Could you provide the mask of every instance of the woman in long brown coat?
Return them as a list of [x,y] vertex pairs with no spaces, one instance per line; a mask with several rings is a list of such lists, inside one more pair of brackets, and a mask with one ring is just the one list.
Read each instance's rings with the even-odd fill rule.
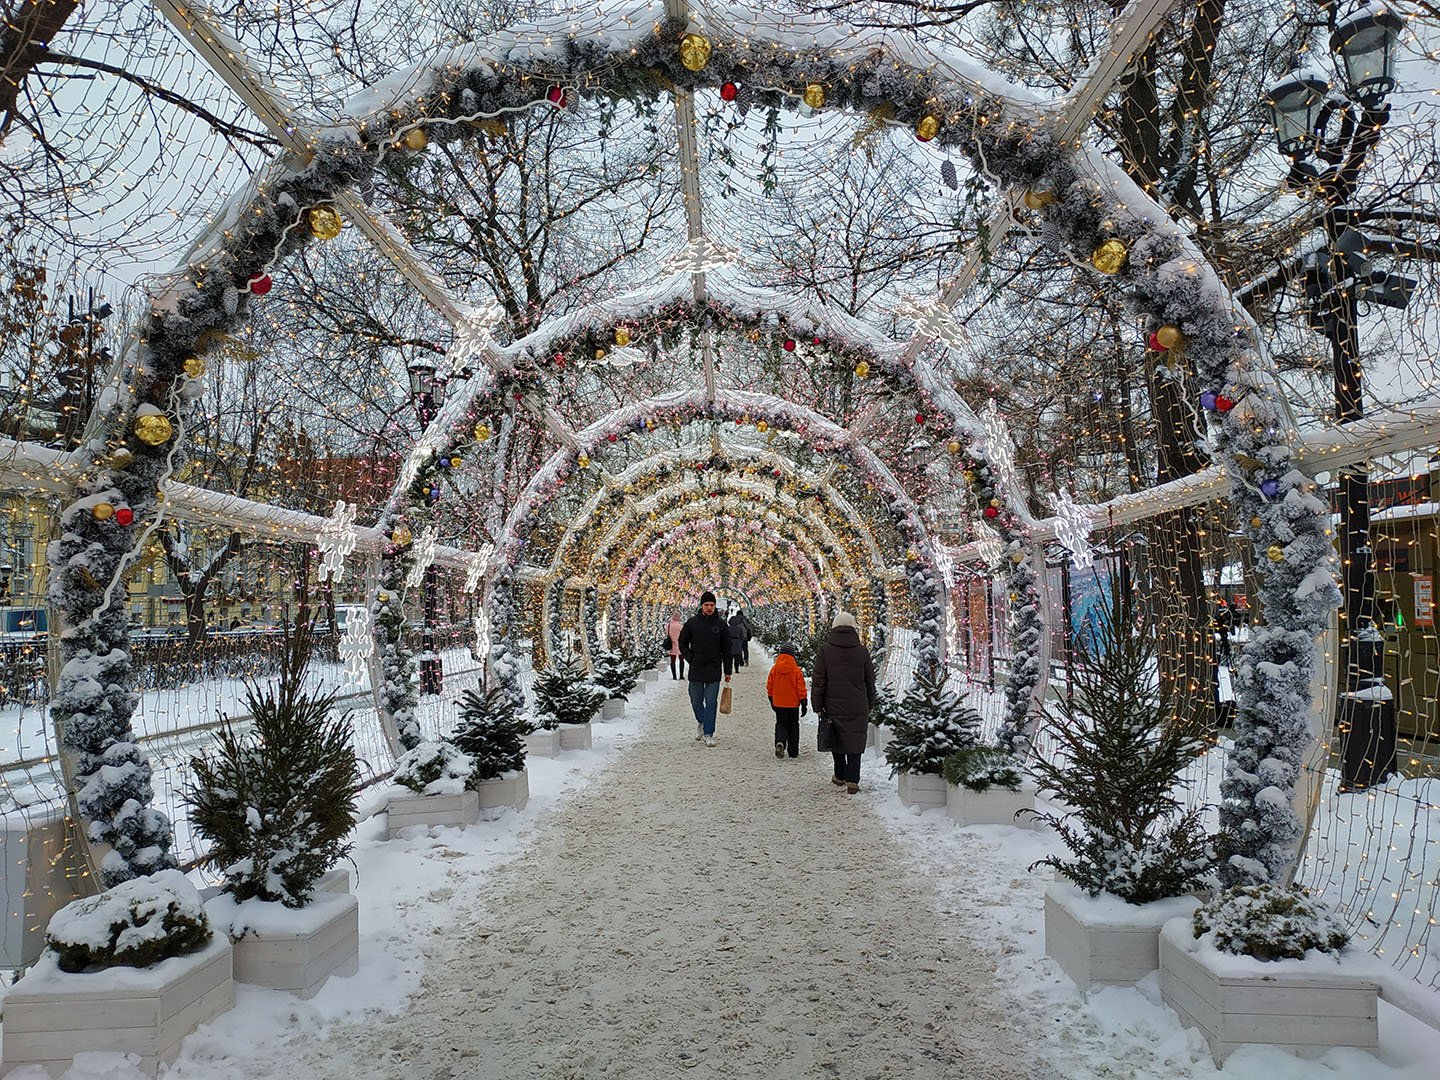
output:
[[832,751],[834,762],[833,784],[846,787],[849,794],[858,793],[860,762],[866,744],[869,715],[878,700],[874,665],[867,648],[860,641],[856,620],[852,614],[841,610],[836,616],[829,635],[817,654],[811,682],[811,701],[816,713],[834,723],[836,736]]

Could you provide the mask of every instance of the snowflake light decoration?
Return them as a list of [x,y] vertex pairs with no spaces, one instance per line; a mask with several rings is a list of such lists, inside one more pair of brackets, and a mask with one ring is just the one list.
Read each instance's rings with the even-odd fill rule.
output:
[[492,641],[490,633],[490,621],[483,605],[481,605],[474,619],[474,626],[476,638],[475,651],[476,659],[483,662],[488,658],[492,648]]
[[338,645],[339,654],[344,664],[344,682],[348,685],[363,685],[368,660],[373,650],[372,627],[372,616],[368,606],[350,610],[347,616],[345,631]]
[[975,541],[976,550],[986,567],[994,567],[1003,557],[1005,549],[1004,545],[995,529],[982,521],[975,523]]
[[355,550],[357,543],[357,534],[354,526],[357,507],[339,499],[331,516],[322,528],[316,542],[322,557],[322,563],[319,573],[319,580],[337,583],[343,579],[345,559]]
[[472,556],[467,571],[463,592],[475,592],[479,587],[482,581],[484,570],[493,552],[493,545],[487,542],[477,551]]
[[406,590],[418,587],[421,583],[427,569],[433,564],[438,536],[438,528],[432,526],[422,531],[413,543],[414,561],[405,580]]
[[905,294],[892,310],[900,318],[914,322],[916,336],[940,340],[949,347],[959,348],[966,347],[970,342],[968,330],[953,317],[949,308],[937,299],[922,299]]
[[1076,569],[1086,569],[1094,563],[1093,550],[1089,542],[1094,523],[1085,508],[1077,504],[1064,486],[1056,494],[1048,496],[1048,500],[1055,512],[1057,540],[1070,552],[1072,563]]
[[455,327],[454,339],[445,357],[452,377],[471,365],[471,361],[489,351],[495,345],[491,332],[504,318],[504,309],[496,301],[489,301],[480,306],[469,306],[464,309]]
[[1014,445],[1008,431],[1008,426],[992,398],[980,413],[986,440],[986,456],[999,481],[999,489],[1005,497],[1019,488],[1019,479],[1015,459]]
[[679,251],[666,258],[662,264],[664,270],[670,274],[689,273],[701,273],[734,263],[738,258],[738,252],[734,249],[718,243],[702,235],[691,240]]

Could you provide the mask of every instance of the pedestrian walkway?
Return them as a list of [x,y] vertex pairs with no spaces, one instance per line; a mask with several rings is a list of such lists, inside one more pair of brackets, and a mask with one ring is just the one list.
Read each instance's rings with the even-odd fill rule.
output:
[[[719,718],[717,747],[696,743],[684,684],[665,677],[646,694],[661,699],[652,727],[607,773],[540,825],[541,836],[523,858],[475,885],[473,919],[435,943],[428,975],[407,1014],[329,1031],[324,1042],[298,1038],[286,1047],[287,1080],[550,1078],[811,1077],[1001,1080],[1030,1076],[1013,1034],[1012,1010],[996,995],[993,966],[983,948],[942,927],[928,882],[908,869],[903,855],[865,801],[831,785],[829,755],[815,754],[813,724],[805,727],[801,759],[778,761],[773,757],[773,722],[763,690],[767,664],[756,652],[754,665],[736,674],[734,713]],[[867,759],[862,784],[891,783],[882,767]]]

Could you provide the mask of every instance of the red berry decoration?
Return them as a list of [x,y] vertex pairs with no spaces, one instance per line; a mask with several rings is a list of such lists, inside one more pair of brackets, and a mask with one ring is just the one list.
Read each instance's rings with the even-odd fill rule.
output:
[[723,101],[732,102],[737,98],[738,92],[738,88],[736,84],[732,82],[724,82],[720,89],[720,95]]
[[122,526],[128,526],[134,522],[134,514],[133,510],[127,507],[122,507],[115,511],[114,518],[117,523]]
[[1217,394],[1215,402],[1215,408],[1217,412],[1225,413],[1233,409],[1235,402],[1230,398],[1222,394]]
[[993,519],[997,517],[999,513],[998,508],[991,506],[986,506],[982,512],[984,517],[988,519]]
[[788,352],[794,352],[796,348],[796,343],[794,339],[786,338],[783,343],[783,348]]
[[262,296],[269,293],[274,285],[270,275],[262,272],[251,276],[247,283],[247,289],[253,295]]
[[546,97],[549,102],[560,108],[565,108],[568,103],[567,98],[567,94],[565,88],[560,86],[550,86],[547,92]]

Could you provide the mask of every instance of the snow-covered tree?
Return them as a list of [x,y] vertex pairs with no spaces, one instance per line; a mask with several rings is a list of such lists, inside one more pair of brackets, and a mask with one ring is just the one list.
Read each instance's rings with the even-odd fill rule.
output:
[[945,685],[945,670],[923,667],[916,672],[909,691],[896,709],[893,721],[894,737],[886,746],[885,755],[893,773],[941,775],[946,759],[957,750],[978,745],[982,718],[956,691]]
[[602,651],[596,655],[591,680],[606,690],[609,698],[613,699],[628,700],[628,694],[636,685],[638,673],[630,662],[618,652]]
[[1117,585],[1099,608],[1093,635],[1077,637],[1072,667],[1073,693],[1058,700],[1045,728],[1057,749],[1052,756],[1033,759],[1030,767],[1043,789],[1056,795],[1070,812],[1041,812],[1036,815],[1056,830],[1072,857],[1051,855],[1039,861],[1094,896],[1106,891],[1136,905],[1181,894],[1203,882],[1214,868],[1215,854],[1203,827],[1202,808],[1183,804],[1183,769],[1205,749],[1204,724],[1177,712],[1168,681],[1157,679],[1154,629]]
[[534,688],[537,706],[537,720],[542,728],[552,728],[562,724],[580,724],[589,722],[609,695],[608,691],[590,680],[577,662],[568,655],[562,655],[555,666],[542,671],[536,678]]
[[456,747],[472,759],[471,783],[500,777],[503,773],[525,769],[526,756],[525,738],[530,725],[502,687],[492,687],[483,694],[469,689],[460,697],[460,720],[451,738]]

